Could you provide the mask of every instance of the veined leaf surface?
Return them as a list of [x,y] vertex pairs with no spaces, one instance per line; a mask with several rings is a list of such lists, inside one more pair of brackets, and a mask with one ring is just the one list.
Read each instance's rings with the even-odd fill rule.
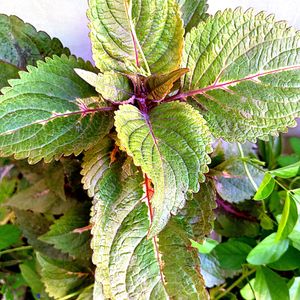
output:
[[62,155],[78,154],[82,151],[92,146],[110,130],[113,120],[109,112],[94,113],[106,108],[102,107],[106,105],[95,96],[95,91],[74,72],[73,68],[83,68],[92,69],[91,65],[73,57],[61,56],[38,63],[38,67],[28,67],[29,72],[20,72],[20,79],[10,81],[11,87],[2,89],[4,95],[0,97],[0,156],[14,155],[18,160],[28,157],[29,163],[35,163],[44,158],[47,163],[53,158],[59,159]]
[[206,12],[208,8],[207,1],[205,0],[177,0],[180,6],[182,13],[182,18],[184,22],[185,31],[186,33],[190,31],[193,27],[197,26],[200,22],[205,20],[208,16]]
[[34,65],[36,61],[44,59],[55,54],[59,55],[64,54],[69,55],[70,53],[69,49],[63,47],[60,41],[56,38],[51,39],[45,32],[38,31],[31,25],[22,21],[22,20],[15,16],[7,16],[0,13],[0,26],[1,30],[0,35],[0,89],[3,87],[8,85],[7,80],[18,77],[18,72],[25,69],[27,65]]
[[[211,207],[214,200],[213,193],[205,193],[194,199],[189,199],[186,209],[178,217],[173,217],[168,225],[159,235],[157,239],[148,240],[147,235],[149,224],[148,208],[142,199],[143,191],[143,179],[139,171],[129,176],[124,171],[124,167],[115,162],[113,168],[106,171],[98,182],[97,193],[95,194],[92,221],[93,225],[92,234],[93,261],[96,266],[96,282],[94,290],[94,299],[168,299],[173,297],[183,299],[207,299],[207,295],[203,281],[199,271],[199,261],[196,249],[190,248],[190,238],[195,237],[202,239],[211,229],[204,216],[212,215]],[[203,191],[207,191],[204,187]]]
[[[240,8],[233,11],[229,9],[210,17],[187,35],[184,53],[183,65],[192,71],[185,76],[185,90],[197,90],[197,94],[193,98],[200,104],[202,112],[214,136],[223,138],[227,140],[243,142],[247,140],[254,141],[258,138],[266,139],[269,134],[275,135],[280,131],[286,131],[287,126],[292,126],[296,124],[294,120],[300,113],[300,34],[283,22],[275,22],[273,16],[266,16],[263,12],[256,15],[250,10],[244,12]],[[187,92],[186,96],[194,94]]]
[[204,174],[208,170],[206,165],[210,160],[207,154],[211,151],[210,140],[210,134],[206,125],[200,114],[188,104],[176,102],[162,104],[151,110],[149,114],[143,113],[137,108],[131,105],[122,105],[119,110],[115,113],[115,124],[121,144],[126,150],[129,155],[133,157],[135,165],[140,166],[152,181],[154,185],[154,198],[151,200],[154,216],[150,231],[149,236],[153,236],[159,233],[167,223],[171,215],[175,213],[184,206],[187,192],[197,192],[199,189],[199,182],[204,180]]
[[160,72],[165,73],[172,71],[178,68],[181,62],[182,49],[183,45],[183,26],[178,5],[175,0],[144,0],[140,1],[122,0],[113,1],[111,0],[89,0],[89,7],[88,16],[90,20],[91,37],[93,48],[94,59],[98,68],[103,72],[112,70],[127,71],[134,71],[140,68],[149,73],[145,64],[146,60],[152,73],[156,73]]

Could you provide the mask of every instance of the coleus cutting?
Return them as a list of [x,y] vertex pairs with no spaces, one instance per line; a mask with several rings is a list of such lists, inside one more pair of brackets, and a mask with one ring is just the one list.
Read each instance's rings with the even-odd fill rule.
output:
[[[8,78],[19,77],[8,81],[10,86],[1,89],[0,106],[0,154],[18,159],[28,158],[29,163],[36,163],[42,159],[46,162],[68,155],[84,153],[82,171],[84,187],[93,198],[92,219],[92,235],[93,262],[96,266],[94,299],[204,299],[209,298],[200,271],[200,263],[196,249],[192,249],[190,239],[200,241],[210,232],[215,204],[215,191],[211,179],[205,178],[210,160],[212,137],[243,143],[247,140],[265,139],[295,125],[295,118],[300,115],[300,34],[284,22],[275,22],[274,17],[238,9],[221,11],[210,17],[206,13],[207,6],[205,0],[131,0],[90,0],[88,13],[95,66],[73,56],[57,40],[53,40],[14,17],[1,16],[0,85],[5,86]],[[28,60],[27,53],[36,60]]]

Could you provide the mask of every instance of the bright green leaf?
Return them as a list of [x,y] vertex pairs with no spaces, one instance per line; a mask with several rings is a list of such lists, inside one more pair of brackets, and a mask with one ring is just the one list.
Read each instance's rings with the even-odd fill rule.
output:
[[267,300],[276,299],[285,300],[289,300],[289,293],[287,285],[284,279],[269,269],[265,267],[260,267],[257,271],[254,285],[255,297],[256,300]]
[[293,198],[291,197],[289,192],[287,192],[285,200],[285,202],[283,210],[278,227],[277,233],[276,234],[276,238],[277,240],[281,239],[285,239],[291,233],[297,222],[298,218],[298,213],[297,206]]
[[255,15],[251,9],[244,12],[239,8],[235,10],[228,9],[223,12],[218,12],[187,34],[185,44],[182,66],[187,67],[192,71],[185,75],[185,91],[195,90],[198,92],[192,93],[187,92],[186,96],[194,94],[190,101],[197,101],[200,105],[200,109],[212,132],[215,137],[221,137],[229,141],[245,142],[247,140],[254,141],[258,138],[267,139],[269,134],[276,135],[280,131],[286,131],[288,126],[295,126],[295,117],[299,116],[300,108],[300,94],[299,90],[300,78],[300,56],[297,49],[300,39],[300,33],[283,22],[275,22],[274,17],[261,13]]
[[15,16],[7,16],[0,13],[0,89],[3,87],[8,85],[7,80],[18,77],[18,71],[25,69],[27,65],[35,65],[36,61],[45,59],[45,57],[49,57],[55,54],[59,55],[64,54],[69,55],[70,53],[69,49],[65,48],[57,38],[52,39],[44,32],[38,31],[31,25],[22,21],[22,20]]
[[298,300],[300,297],[300,277],[296,277],[294,278],[293,278],[289,287],[289,300]]
[[0,228],[0,250],[11,246],[19,241],[21,236],[21,232],[19,228],[14,225],[10,224],[5,224],[7,225],[1,225]]
[[299,170],[300,166],[300,161],[296,162],[298,163],[291,164],[287,166],[274,170],[269,171],[270,174],[274,176],[276,176],[282,178],[288,178],[295,177],[297,174]]
[[[182,52],[184,31],[179,9],[175,0],[135,1],[125,0],[121,2],[109,0],[89,0],[89,7],[88,16],[90,20],[91,37],[93,52],[93,56],[97,66],[102,72],[114,70],[125,71],[135,71],[141,64],[141,68],[147,71],[146,60],[152,73],[167,73],[177,69],[180,65]],[[141,73],[146,73],[142,69]]]
[[261,200],[265,199],[271,194],[273,190],[275,185],[275,181],[273,177],[272,177],[270,173],[265,173],[265,175],[253,199],[256,200]]
[[287,250],[289,245],[289,241],[286,239],[280,240],[276,240],[276,233],[272,233],[272,234],[268,236],[259,243],[256,247],[251,250],[247,257],[247,261],[252,264],[255,265],[261,265],[270,263],[274,262],[280,258]]
[[195,248],[200,252],[198,253],[207,254],[209,253],[219,244],[218,241],[211,239],[207,238],[207,240],[206,238],[202,244],[198,243],[193,240],[191,240],[191,246]]
[[30,163],[35,163],[44,158],[47,163],[54,157],[58,159],[63,155],[78,154],[82,151],[92,146],[110,130],[113,120],[108,112],[96,112],[105,105],[95,96],[95,91],[76,74],[73,69],[77,67],[82,68],[93,69],[91,65],[73,57],[62,56],[51,59],[46,59],[46,63],[40,61],[37,68],[28,66],[29,72],[20,72],[20,79],[10,81],[12,87],[3,89],[4,95],[0,97],[0,156],[8,156],[14,154],[16,159],[29,158]]
[[243,298],[243,299],[248,300],[255,300],[255,296],[254,293],[253,288],[255,281],[254,277],[253,279],[250,280],[249,283],[246,284],[240,291],[240,293]]
[[207,16],[206,12],[208,8],[207,1],[205,0],[177,0],[180,6],[182,13],[182,18],[184,22],[185,30],[186,33],[190,31],[193,27],[197,26],[200,22],[206,20]]
[[173,102],[160,105],[151,110],[149,114],[142,113],[139,109],[131,105],[122,105],[115,115],[115,124],[118,135],[122,145],[133,159],[136,166],[141,166],[142,169],[152,181],[154,185],[154,196],[151,201],[154,212],[154,216],[150,231],[148,236],[153,236],[159,233],[167,223],[172,213],[176,214],[178,210],[184,206],[187,191],[197,192],[199,188],[198,180],[204,181],[204,174],[208,170],[206,164],[210,161],[207,153],[211,152],[210,139],[210,134],[200,114],[186,103]]

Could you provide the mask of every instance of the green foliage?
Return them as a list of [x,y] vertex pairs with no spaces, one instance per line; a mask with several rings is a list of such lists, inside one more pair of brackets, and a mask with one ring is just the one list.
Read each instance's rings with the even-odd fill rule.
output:
[[[34,299],[214,299],[290,299],[299,299],[300,204],[300,139],[293,138],[290,142],[293,153],[289,155],[283,153],[280,139],[270,137],[295,124],[294,118],[299,117],[299,82],[300,78],[299,33],[282,22],[275,22],[274,17],[261,13],[254,15],[253,10],[229,9],[208,17],[206,0],[145,0],[135,1],[89,0],[88,14],[93,55],[97,69],[89,63],[70,55],[57,39],[53,39],[17,18],[0,15],[0,157],[9,157],[0,161],[0,271],[1,293],[5,299],[24,299],[30,292]],[[268,142],[259,141],[256,148],[245,140],[255,141],[259,138]],[[18,160],[26,158],[33,166]]]

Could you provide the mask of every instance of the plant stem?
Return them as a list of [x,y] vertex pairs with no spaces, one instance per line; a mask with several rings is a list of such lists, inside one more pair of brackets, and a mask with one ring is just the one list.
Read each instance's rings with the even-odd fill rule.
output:
[[239,278],[231,285],[222,293],[215,298],[215,300],[216,300],[220,299],[226,295],[234,288],[246,278],[252,274],[257,270],[255,269],[249,269],[251,270],[247,272]]
[[4,254],[5,254],[18,251],[28,250],[34,248],[31,246],[21,246],[21,247],[9,249],[8,250],[0,251],[0,256]]
[[[256,192],[258,189],[258,187],[255,182],[248,168],[248,167],[247,163],[243,160],[243,163],[244,168],[247,175],[249,179],[249,180],[254,188]],[[244,153],[242,147],[240,143],[237,143],[240,154],[242,158],[243,159],[245,158]]]

